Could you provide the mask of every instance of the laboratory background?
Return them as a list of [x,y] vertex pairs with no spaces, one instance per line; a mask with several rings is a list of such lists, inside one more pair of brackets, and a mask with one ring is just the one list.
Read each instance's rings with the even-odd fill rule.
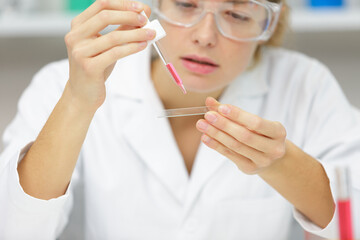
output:
[[[92,3],[93,0],[0,0],[0,135],[2,135],[5,128],[15,116],[18,100],[22,92],[30,82],[34,74],[47,63],[65,58],[67,54],[64,39],[65,34],[69,31],[71,19]],[[349,100],[356,108],[360,109],[360,0],[287,0],[291,8],[290,23],[285,42],[285,47],[302,52],[323,62],[331,71],[337,79]],[[83,239],[82,230],[82,205],[76,203],[68,226],[60,239]],[[298,226],[297,239],[320,239],[305,234]],[[81,202],[82,197],[80,185],[79,190],[75,192],[75,202]],[[141,0],[145,2],[151,6],[151,0]],[[0,153],[4,147],[0,141]]]

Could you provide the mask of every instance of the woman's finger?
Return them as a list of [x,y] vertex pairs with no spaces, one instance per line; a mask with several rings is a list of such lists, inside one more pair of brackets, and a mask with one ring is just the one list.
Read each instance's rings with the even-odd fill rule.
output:
[[95,57],[88,60],[88,63],[87,68],[90,69],[94,69],[98,68],[101,69],[105,69],[119,59],[138,52],[142,50],[147,46],[147,42],[140,42],[138,43],[132,43],[126,44],[119,46],[117,46]]
[[238,141],[250,147],[258,150],[258,151],[266,153],[271,151],[276,145],[274,140],[265,136],[259,134],[250,130],[243,126],[229,119],[214,111],[210,111],[205,114],[205,119],[212,125],[218,129],[226,133],[234,138]]
[[218,107],[221,105],[215,98],[211,97],[207,97],[205,103],[205,104],[210,110],[211,111],[218,111]]
[[83,23],[81,27],[74,30],[74,34],[79,38],[85,38],[93,36],[110,25],[118,25],[120,24],[125,25],[136,26],[140,27],[145,25],[147,21],[145,17],[140,14],[134,12],[128,11],[103,10],[99,13],[91,18],[87,21]]
[[254,162],[253,162],[249,159],[234,152],[216,140],[212,138],[206,134],[204,134],[201,139],[203,143],[207,145],[209,147],[215,150],[235,163],[240,170],[247,174],[254,174],[257,172],[258,168],[255,164]]
[[[80,14],[74,18],[71,24],[71,28],[75,28],[82,24],[97,14],[101,11],[106,9],[111,10],[130,11],[141,12],[144,8],[145,4],[144,4],[140,2],[127,0],[97,0],[92,4]],[[149,7],[147,7],[146,9],[145,7],[145,11],[148,15],[149,11]]]
[[231,136],[216,128],[210,124],[205,120],[202,119],[198,121],[196,126],[199,130],[217,141],[234,152],[243,156],[252,161],[257,165],[261,167],[267,166],[269,162],[267,158],[265,157],[263,152],[261,152],[242,143],[237,140]]
[[124,25],[120,25],[114,30],[119,31],[126,30],[130,30],[138,28],[139,27],[134,26]]
[[[284,127],[280,123],[267,120],[260,117],[254,114],[245,111],[237,107],[233,106],[229,104],[220,104],[217,108],[217,110],[220,114],[241,125],[249,129],[250,130],[271,138],[282,138],[286,136],[286,132]],[[210,101],[216,100],[214,99]]]
[[82,46],[78,50],[83,57],[93,57],[98,55],[115,47],[134,42],[139,42],[148,41],[154,39],[156,32],[151,29],[133,29],[135,30],[119,31],[113,31],[87,43]]

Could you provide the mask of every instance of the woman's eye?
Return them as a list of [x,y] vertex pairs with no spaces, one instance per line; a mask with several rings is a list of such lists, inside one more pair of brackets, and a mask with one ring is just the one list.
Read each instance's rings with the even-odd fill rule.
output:
[[184,8],[188,8],[188,9],[192,8],[196,8],[196,5],[192,3],[186,2],[182,2],[176,1],[175,4],[176,6]]
[[230,11],[226,12],[226,14],[227,15],[233,19],[235,21],[249,22],[250,20],[250,18],[249,17],[242,14]]

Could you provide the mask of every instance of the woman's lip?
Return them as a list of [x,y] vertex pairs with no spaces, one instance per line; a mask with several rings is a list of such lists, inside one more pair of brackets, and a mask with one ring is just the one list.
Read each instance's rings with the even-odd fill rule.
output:
[[181,59],[191,59],[196,61],[205,62],[213,65],[218,67],[219,65],[211,59],[206,57],[202,57],[195,55],[185,55],[187,56],[182,56]]
[[219,68],[218,66],[214,65],[203,64],[188,60],[189,59],[183,58],[182,57],[181,61],[184,67],[188,70],[195,73],[202,74],[209,74],[213,72]]

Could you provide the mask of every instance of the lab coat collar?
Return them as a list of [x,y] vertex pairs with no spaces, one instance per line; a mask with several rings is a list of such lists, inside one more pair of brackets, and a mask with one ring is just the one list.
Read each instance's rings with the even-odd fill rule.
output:
[[[143,99],[146,89],[144,88],[145,82],[149,80],[151,63],[151,56],[150,46],[143,51],[119,60],[116,64],[112,74],[107,81],[107,91],[111,94],[140,100]],[[254,67],[242,73],[229,84],[223,95],[227,95],[226,98],[250,97],[259,96],[267,93],[269,89],[267,78],[267,74],[269,66],[267,56],[267,50],[264,50],[261,58],[258,64]]]
[[267,82],[266,74],[268,67],[268,63],[266,60],[266,54],[264,54],[258,63],[253,67],[247,70],[234,79],[228,86],[222,96],[222,100],[230,100],[236,102],[236,98],[258,97],[263,95],[267,93],[269,89],[268,80]]

